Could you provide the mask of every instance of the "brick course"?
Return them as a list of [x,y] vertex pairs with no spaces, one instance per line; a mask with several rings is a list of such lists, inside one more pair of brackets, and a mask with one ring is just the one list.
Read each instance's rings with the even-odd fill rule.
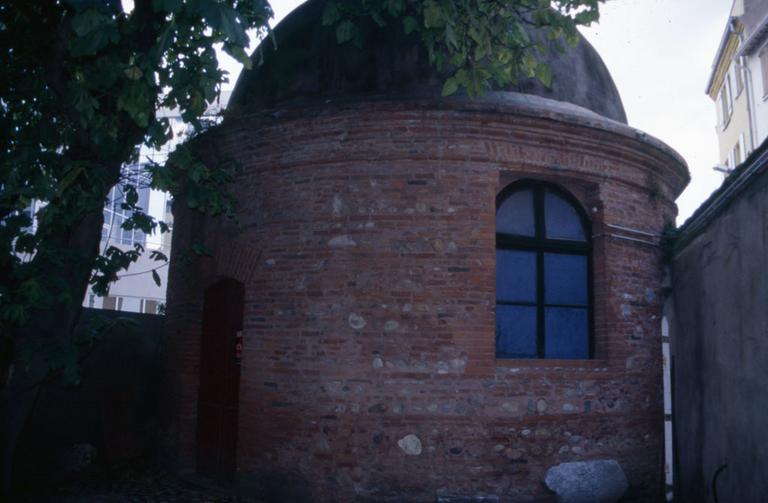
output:
[[[243,168],[232,188],[241,203],[240,226],[185,211],[183,199],[175,203],[174,251],[201,238],[216,254],[170,270],[168,301],[167,423],[163,449],[181,470],[194,471],[197,386],[203,289],[220,277],[233,277],[245,283],[244,348],[240,392],[238,467],[240,481],[283,480],[317,501],[387,500],[434,501],[437,496],[497,495],[504,501],[553,501],[542,480],[548,467],[564,461],[611,458],[619,461],[631,482],[631,496],[642,501],[661,496],[663,450],[660,335],[662,258],[658,237],[677,212],[672,202],[687,181],[687,171],[679,157],[663,145],[625,126],[595,116],[554,112],[545,106],[425,101],[403,102],[372,101],[322,105],[230,120],[198,142],[198,151],[215,163],[214,154],[235,158]],[[594,360],[496,360],[495,356],[495,196],[505,185],[522,178],[546,180],[560,185],[578,199],[592,218],[594,279]],[[421,439],[422,454],[409,456],[396,443],[410,433]]]

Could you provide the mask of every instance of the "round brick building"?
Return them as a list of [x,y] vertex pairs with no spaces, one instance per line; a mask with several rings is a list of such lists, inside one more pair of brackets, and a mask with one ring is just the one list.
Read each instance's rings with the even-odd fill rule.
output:
[[332,32],[318,26],[323,2],[312,1],[297,10],[275,29],[280,51],[266,50],[264,65],[240,78],[224,123],[199,139],[194,147],[209,162],[235,161],[241,168],[231,189],[239,201],[239,224],[189,211],[184,200],[175,201],[174,251],[179,252],[200,240],[213,254],[170,268],[167,313],[167,416],[163,448],[179,469],[237,482],[245,491],[278,501],[449,501],[453,498],[484,497],[489,501],[554,501],[556,495],[543,484],[548,468],[568,461],[616,459],[629,479],[629,499],[650,500],[662,493],[663,431],[660,327],[663,265],[662,232],[677,214],[673,202],[689,179],[683,159],[661,142],[627,126],[618,93],[598,55],[583,39],[577,48],[551,58],[554,80],[551,90],[531,81],[478,99],[439,97],[444,77],[432,70],[417,42],[393,31],[368,30],[362,47],[337,46]]

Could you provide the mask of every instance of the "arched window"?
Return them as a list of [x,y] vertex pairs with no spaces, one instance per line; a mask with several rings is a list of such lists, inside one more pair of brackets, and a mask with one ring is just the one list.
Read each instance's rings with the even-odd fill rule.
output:
[[591,270],[589,221],[576,200],[564,191],[550,184],[533,181],[526,181],[511,184],[497,196],[496,208],[496,353],[498,358],[548,358],[579,359],[591,357]]

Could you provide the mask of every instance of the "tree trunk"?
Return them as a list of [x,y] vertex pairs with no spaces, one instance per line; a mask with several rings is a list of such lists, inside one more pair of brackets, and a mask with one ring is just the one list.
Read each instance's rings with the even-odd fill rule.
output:
[[11,368],[12,375],[0,393],[0,450],[2,472],[0,482],[0,500],[9,501],[13,483],[13,475],[14,457],[18,440],[30,415],[40,389],[40,384],[47,374],[47,362],[38,359],[26,369],[19,369]]
[[[69,229],[63,228],[56,233],[49,234],[51,238],[42,243],[34,260],[39,275],[43,278],[58,278],[68,286],[70,301],[57,303],[53,309],[32,311],[31,321],[11,335],[12,347],[16,348],[5,384],[0,391],[0,500],[7,501],[12,491],[14,455],[18,440],[31,413],[41,385],[50,372],[49,362],[43,354],[31,354],[28,362],[20,363],[18,357],[18,349],[26,338],[33,336],[52,341],[70,338],[80,317],[82,300],[85,294],[99,248],[103,222],[103,211],[101,206],[97,211],[91,211]],[[75,258],[64,266],[52,259],[58,250],[76,252]],[[119,176],[119,164],[116,171],[115,182]]]

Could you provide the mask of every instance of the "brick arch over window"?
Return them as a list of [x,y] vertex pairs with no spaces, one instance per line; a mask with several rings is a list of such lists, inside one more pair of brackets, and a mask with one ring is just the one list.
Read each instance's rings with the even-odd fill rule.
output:
[[556,185],[534,180],[522,180],[509,185],[498,194],[496,203],[496,358],[540,358],[583,359],[590,358],[593,354],[591,225],[588,216],[574,196]]

